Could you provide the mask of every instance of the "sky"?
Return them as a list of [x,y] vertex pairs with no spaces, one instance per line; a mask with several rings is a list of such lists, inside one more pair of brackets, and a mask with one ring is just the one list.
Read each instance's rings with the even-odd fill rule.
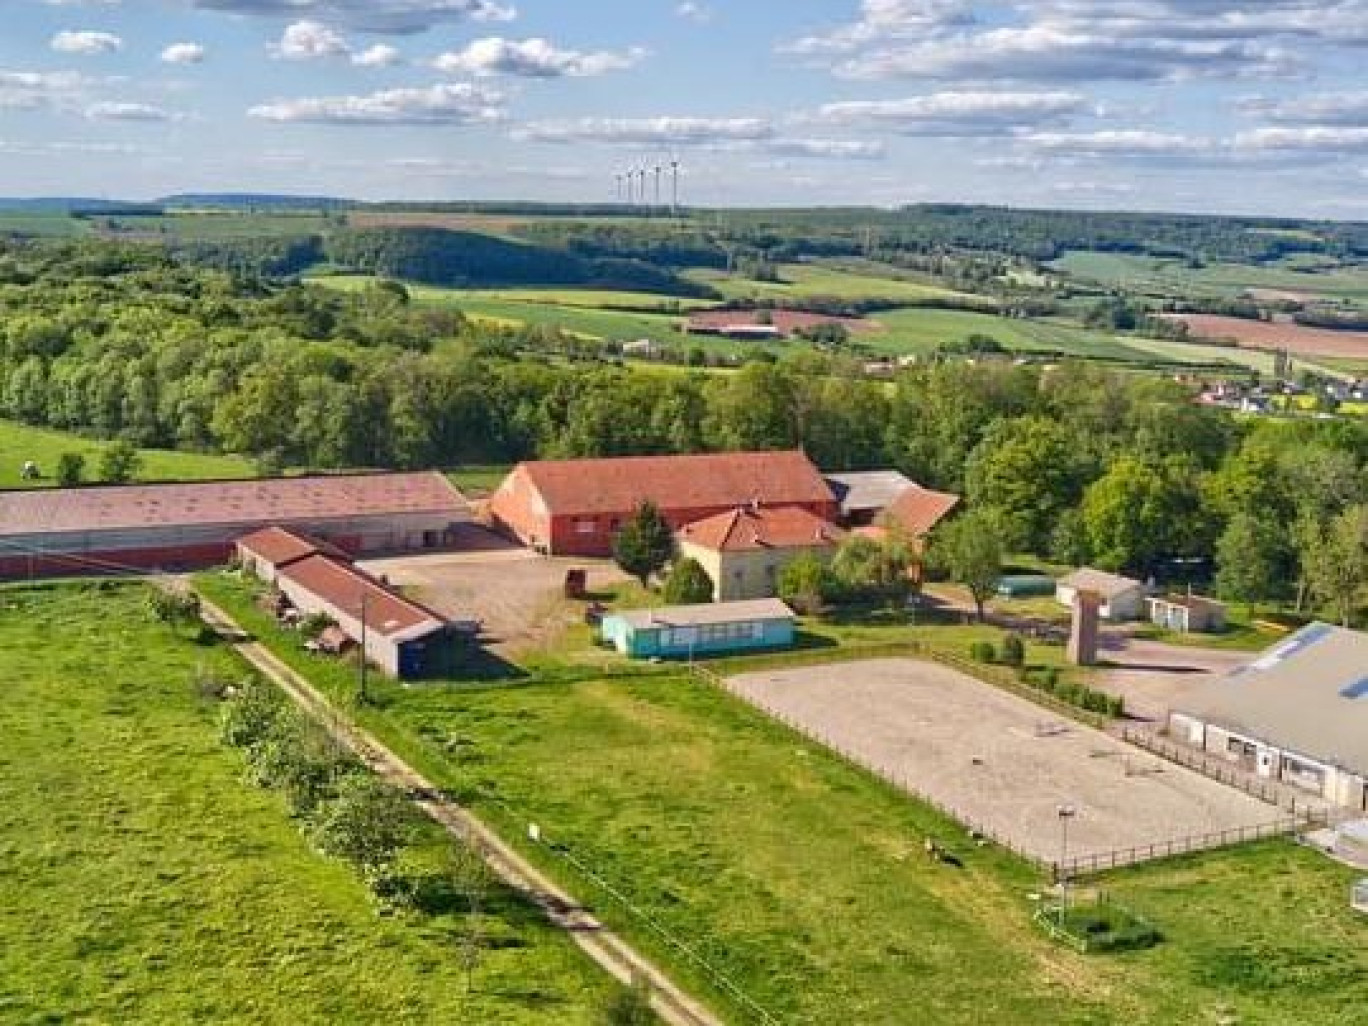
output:
[[260,191],[377,199],[613,200],[624,172],[678,161],[680,200],[695,205],[899,204],[931,201],[1368,219],[1368,0],[1039,0],[1011,3],[935,0],[0,0],[0,196],[68,195],[144,199],[180,192]]

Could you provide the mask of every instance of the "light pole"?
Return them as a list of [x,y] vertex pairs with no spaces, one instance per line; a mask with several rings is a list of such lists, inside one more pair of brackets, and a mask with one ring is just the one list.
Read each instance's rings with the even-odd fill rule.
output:
[[1061,830],[1061,850],[1059,866],[1059,880],[1061,896],[1060,913],[1060,921],[1062,926],[1068,905],[1068,886],[1069,876],[1067,863],[1068,853],[1068,822],[1077,815],[1077,811],[1072,805],[1062,804],[1057,807],[1057,815]]

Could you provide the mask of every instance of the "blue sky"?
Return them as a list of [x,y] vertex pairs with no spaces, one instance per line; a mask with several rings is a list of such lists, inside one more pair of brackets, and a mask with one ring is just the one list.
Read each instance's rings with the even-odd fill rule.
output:
[[706,205],[966,201],[1022,205],[1161,209],[1368,218],[1368,0],[1038,0],[1011,4],[958,0],[167,0],[7,0],[0,42],[0,194],[147,197],[178,191],[253,190],[391,198],[612,199],[616,171],[678,157],[683,200]]

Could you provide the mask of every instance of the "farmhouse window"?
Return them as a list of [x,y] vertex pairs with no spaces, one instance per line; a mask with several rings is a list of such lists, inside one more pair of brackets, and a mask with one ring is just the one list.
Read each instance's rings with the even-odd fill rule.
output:
[[578,534],[592,534],[596,532],[597,528],[597,522],[591,518],[576,519],[574,524],[575,530]]

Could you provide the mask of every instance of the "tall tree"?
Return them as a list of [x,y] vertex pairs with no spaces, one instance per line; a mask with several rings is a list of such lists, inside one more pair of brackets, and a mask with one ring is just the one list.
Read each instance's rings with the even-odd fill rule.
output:
[[643,587],[649,586],[650,579],[662,571],[673,559],[676,549],[673,533],[654,503],[647,501],[641,504],[631,517],[624,523],[613,541],[613,553],[615,561],[622,570],[639,580]]
[[1278,594],[1286,574],[1288,549],[1284,530],[1267,518],[1241,512],[1232,517],[1216,546],[1217,574],[1215,584],[1218,594],[1227,599],[1248,603],[1267,601]]
[[1351,627],[1359,609],[1368,599],[1368,505],[1358,505],[1345,510],[1331,522],[1328,530],[1321,534],[1306,557],[1308,574],[1312,593],[1320,601],[1331,608],[1343,626]]
[[935,534],[931,551],[934,564],[953,580],[965,586],[971,594],[979,621],[984,619],[984,604],[995,591],[1003,571],[1003,550],[1000,525],[996,516],[989,511],[975,509],[941,526]]

